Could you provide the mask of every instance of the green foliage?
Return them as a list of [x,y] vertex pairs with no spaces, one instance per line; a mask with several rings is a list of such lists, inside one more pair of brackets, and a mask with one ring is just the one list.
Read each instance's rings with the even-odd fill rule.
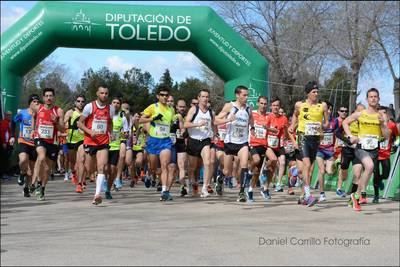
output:
[[348,107],[349,103],[351,84],[349,80],[351,76],[350,70],[346,66],[342,66],[333,71],[329,79],[325,81],[324,86],[327,90],[321,91],[320,96],[320,100],[327,100],[331,102],[334,106],[335,113],[340,106]]

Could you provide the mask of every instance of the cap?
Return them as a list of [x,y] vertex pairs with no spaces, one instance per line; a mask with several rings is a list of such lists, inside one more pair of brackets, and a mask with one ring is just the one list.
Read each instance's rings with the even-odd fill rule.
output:
[[310,81],[305,85],[305,89],[304,89],[307,94],[311,92],[314,89],[318,89],[318,85],[316,81]]

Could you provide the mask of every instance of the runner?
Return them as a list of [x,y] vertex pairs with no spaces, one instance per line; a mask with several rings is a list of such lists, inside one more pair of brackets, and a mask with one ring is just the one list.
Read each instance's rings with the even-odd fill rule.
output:
[[335,126],[335,121],[332,115],[333,106],[330,102],[326,101],[327,106],[328,108],[329,124],[328,128],[323,128],[323,136],[320,143],[316,157],[316,159],[318,166],[318,181],[320,193],[319,202],[326,201],[326,196],[324,190],[324,178],[325,174],[332,175],[334,172],[333,168],[335,160],[334,155],[334,150],[335,138],[334,134]]
[[[313,82],[308,82],[305,87],[305,92],[308,98],[304,101],[299,101],[296,103],[291,125],[289,128],[289,132],[293,133],[298,123],[297,134],[297,147],[299,152],[298,157],[302,162],[302,166],[298,166],[298,168],[301,172],[304,180],[304,199],[300,197],[300,203],[307,204],[309,207],[314,205],[319,200],[313,197],[310,191],[310,185],[312,170],[312,165],[315,160],[322,133],[322,127],[328,128],[329,121],[326,102],[318,103],[318,85],[314,80]],[[324,121],[324,125],[322,125],[323,119]]]
[[168,165],[171,159],[172,141],[170,137],[170,130],[174,114],[174,110],[166,104],[169,94],[169,89],[160,86],[157,91],[157,102],[147,107],[143,112],[143,116],[139,119],[139,123],[150,123],[149,130],[149,136],[146,143],[146,149],[149,154],[150,164],[150,169],[154,178],[156,174],[158,165],[158,160],[159,158],[161,169],[161,175],[160,175],[162,187],[160,201],[172,200],[172,196],[168,190],[168,187],[171,183],[168,173]]
[[[389,132],[389,138],[380,143],[378,154],[378,161],[374,168],[374,180],[373,178],[374,196],[373,203],[379,203],[379,190],[384,190],[384,184],[382,180],[386,180],[389,176],[389,173],[391,169],[391,165],[390,158],[392,146],[394,142],[399,135],[399,133],[395,123],[393,120],[394,118],[389,116],[391,116],[390,112],[387,112],[388,108],[383,106],[379,106],[379,112],[381,112],[383,116],[387,115],[389,119],[387,123],[387,127]],[[382,174],[380,168],[381,166]]]
[[189,135],[187,143],[188,165],[188,174],[189,178],[192,182],[193,192],[192,191],[193,196],[196,196],[198,192],[198,177],[196,174],[196,170],[201,168],[201,162],[204,168],[203,177],[203,186],[201,192],[201,197],[207,197],[213,192],[210,184],[212,175],[213,167],[211,164],[211,141],[215,133],[213,121],[214,115],[213,111],[207,107],[210,92],[206,89],[201,89],[198,94],[198,105],[193,105],[189,110],[184,122],[184,126],[187,130]]
[[19,149],[19,161],[20,175],[18,179],[18,184],[21,186],[25,184],[23,191],[24,197],[30,197],[30,191],[29,185],[31,184],[33,172],[34,167],[37,156],[33,139],[32,138],[32,115],[34,114],[35,106],[39,106],[39,96],[36,94],[30,94],[28,101],[29,108],[20,110],[15,116],[13,120],[12,127],[12,131],[15,137],[15,127],[18,122],[19,124],[19,135],[18,139]]
[[224,148],[225,152],[224,161],[224,168],[223,172],[225,176],[231,176],[232,171],[233,156],[239,156],[240,174],[240,191],[237,201],[246,202],[246,196],[244,190],[246,181],[248,174],[248,168],[249,148],[248,144],[249,126],[254,127],[254,126],[251,108],[247,104],[248,92],[248,88],[242,85],[240,85],[235,88],[235,94],[236,100],[229,103],[226,103],[220,113],[215,117],[215,125],[223,124],[227,124],[227,131],[224,142]]
[[106,171],[108,160],[109,147],[111,131],[113,127],[112,119],[115,113],[113,107],[108,104],[109,91],[107,87],[100,85],[96,91],[97,99],[85,105],[81,116],[78,123],[78,127],[85,132],[84,141],[84,149],[86,153],[85,158],[85,166],[89,174],[93,173],[95,163],[97,168],[96,187],[94,198],[92,204],[97,205],[102,203],[101,190],[106,178]]
[[[106,199],[112,199],[111,190],[112,185],[114,184],[117,191],[123,186],[121,181],[114,183],[114,180],[119,179],[118,175],[119,169],[117,168],[121,167],[119,160],[120,160],[121,146],[122,142],[120,137],[127,137],[129,131],[129,127],[128,122],[123,112],[121,112],[121,104],[122,100],[118,97],[113,97],[111,103],[115,113],[112,120],[112,126],[111,139],[109,145],[108,161],[109,169],[109,175],[107,181],[107,187],[105,193]],[[122,162],[125,163],[125,155]],[[123,152],[125,153],[126,149],[125,148]]]
[[[292,142],[295,142],[294,137],[288,134],[288,120],[286,116],[280,114],[279,110],[281,106],[281,101],[278,97],[271,100],[271,113],[267,116],[267,120],[266,124],[267,128],[267,146],[268,146],[266,154],[268,159],[266,166],[267,172],[267,184],[263,184],[264,188],[261,193],[265,199],[271,199],[270,194],[268,188],[276,169],[279,156],[280,158],[285,156],[285,150],[284,145],[282,141],[284,137],[288,138],[292,138]],[[278,183],[276,187],[278,192],[284,191],[281,187],[281,183],[283,172],[281,172],[279,177]],[[286,160],[283,158],[284,162]]]
[[33,183],[38,179],[38,184],[36,191],[37,199],[41,201],[45,200],[45,189],[51,170],[55,165],[58,153],[58,148],[56,144],[55,146],[57,130],[64,131],[64,113],[62,109],[54,105],[55,99],[55,92],[53,88],[45,88],[43,91],[43,100],[44,104],[37,105],[32,107],[34,112],[33,113],[35,129],[34,130],[34,142],[36,147],[37,157],[34,168]]
[[[355,155],[361,162],[364,168],[361,178],[359,182],[357,192],[350,195],[353,203],[353,209],[356,211],[361,211],[361,207],[360,204],[367,204],[366,193],[366,188],[369,180],[377,163],[379,142],[380,138],[389,138],[389,132],[386,125],[387,123],[387,118],[385,114],[379,113],[378,108],[380,98],[379,97],[379,92],[376,88],[372,88],[367,91],[367,95],[368,108],[360,112],[355,112],[343,121],[343,128],[351,144],[357,144]],[[358,120],[359,124],[359,130],[357,136],[352,135],[349,124],[356,120]]]
[[[83,181],[77,178],[77,156],[78,148],[83,145],[84,133],[78,127],[78,123],[80,115],[81,116],[86,99],[83,95],[78,95],[75,100],[74,108],[67,111],[65,115],[64,122],[68,130],[67,142],[68,152],[68,156],[69,168],[66,169],[64,181],[68,181],[72,173],[72,183],[76,185],[76,193],[82,193],[82,185]],[[84,156],[81,151],[80,157]]]

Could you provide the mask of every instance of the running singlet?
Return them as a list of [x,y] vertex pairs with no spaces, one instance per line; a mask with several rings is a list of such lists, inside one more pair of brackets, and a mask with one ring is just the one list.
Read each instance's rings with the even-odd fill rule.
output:
[[300,108],[298,119],[298,131],[302,133],[306,136],[317,136],[321,135],[322,123],[324,112],[322,103],[319,103],[312,105],[306,102],[302,102]]
[[56,144],[56,138],[57,132],[56,125],[59,118],[57,114],[58,108],[57,106],[53,106],[51,109],[47,109],[43,104],[40,104],[38,111],[36,115],[35,126],[35,130],[34,134],[35,138],[39,138],[45,142],[51,144]]
[[224,140],[226,135],[226,131],[227,127],[226,124],[221,124],[217,126],[218,134],[218,139],[216,143],[215,141],[215,145],[220,148],[223,148],[224,146]]
[[335,138],[334,132],[335,128],[335,120],[333,119],[331,119],[329,123],[329,124],[328,128],[323,130],[323,135],[320,142],[319,148],[321,148],[325,150],[333,151],[334,150]]
[[366,110],[362,110],[359,119],[358,117],[359,127],[358,136],[361,149],[369,150],[378,149],[379,141],[382,136],[380,125],[378,117],[380,113],[369,114]]
[[397,136],[399,136],[399,133],[395,123],[391,121],[389,121],[387,125],[388,128],[391,132],[389,139],[385,139],[384,141],[380,143],[380,145],[378,153],[378,160],[382,160],[389,159],[390,157],[392,145]]
[[32,129],[32,116],[29,112],[29,109],[22,109],[15,115],[13,119],[15,123],[19,123],[19,132],[18,143],[23,143],[29,145],[34,145],[33,141],[31,137]]
[[170,107],[157,102],[158,103],[152,104],[146,108],[143,112],[144,115],[151,117],[157,116],[159,114],[163,115],[162,118],[151,122],[150,121],[149,136],[162,139],[162,138],[166,138],[170,137],[170,129],[173,119],[174,114],[174,110]]
[[280,142],[284,134],[284,130],[285,126],[287,129],[288,125],[288,120],[286,116],[279,116],[281,115],[276,116],[276,115],[272,113],[268,115],[267,120],[267,127],[270,128],[274,128],[278,130],[278,133],[274,133],[270,132],[267,133],[267,139],[268,147],[272,148],[273,149],[278,149],[284,145]]
[[267,138],[266,140],[267,132],[266,128],[267,122],[267,114],[260,114],[256,111],[253,111],[252,116],[253,114],[255,136],[254,136],[250,134],[250,146],[254,147],[261,146],[267,147]]
[[110,129],[111,111],[110,104],[103,107],[98,107],[96,101],[93,101],[85,106],[84,110],[83,115],[85,115],[85,109],[91,109],[91,111],[85,120],[85,126],[93,131],[95,131],[99,134],[93,138],[85,132],[84,140],[84,144],[94,146],[109,144],[110,139],[109,137],[110,133]]
[[84,137],[84,135],[82,131],[78,128],[77,123],[78,122],[81,115],[81,113],[75,110],[74,110],[68,122],[68,130],[67,143],[75,144],[81,141],[83,141]]
[[232,104],[232,108],[228,115],[228,119],[233,113],[236,119],[232,122],[227,123],[227,133],[223,142],[226,143],[243,144],[248,142],[249,134],[249,129],[250,109],[247,105],[243,108],[236,107],[235,102],[231,102]]
[[141,125],[140,123],[138,131],[134,125],[132,127],[132,145],[133,143],[132,150],[135,151],[142,151],[144,148],[146,141],[146,136],[142,123]]
[[125,116],[121,116],[121,113],[118,114],[113,116],[113,126],[111,134],[110,151],[120,150],[121,140],[122,140],[121,136],[123,132],[129,132],[128,123]]
[[193,123],[198,123],[201,121],[206,121],[206,124],[200,127],[194,127],[188,128],[188,133],[191,139],[202,140],[213,137],[212,120],[211,110],[207,108],[206,112],[204,112],[198,107],[196,107],[196,112],[193,117],[192,120]]

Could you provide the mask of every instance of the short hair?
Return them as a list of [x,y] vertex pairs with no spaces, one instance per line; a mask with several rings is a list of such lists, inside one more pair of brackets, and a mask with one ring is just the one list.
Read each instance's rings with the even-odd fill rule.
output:
[[378,110],[383,110],[387,111],[389,108],[387,106],[379,105]]
[[376,92],[379,98],[379,93],[378,89],[374,88],[371,88],[367,91],[366,96],[368,99],[368,94],[371,92]]
[[43,89],[42,95],[45,96],[45,93],[48,92],[52,92],[53,96],[55,96],[55,90],[54,89],[50,87],[47,87]]
[[102,84],[98,86],[97,90],[99,90],[100,87],[104,88],[108,90],[108,86],[104,85],[106,84]]
[[111,101],[116,100],[118,100],[122,106],[122,98],[119,96],[114,96]]
[[265,96],[259,96],[257,100],[258,103],[260,100],[261,99],[265,99],[268,103],[268,98]]
[[75,99],[77,100],[79,98],[83,98],[84,100],[85,101],[86,101],[86,97],[82,94],[78,94],[80,95],[77,95]]
[[28,105],[30,105],[32,101],[36,100],[39,101],[40,101],[39,96],[36,94],[31,94],[29,97],[28,101]]
[[271,99],[270,103],[272,103],[278,101],[279,101],[280,106],[281,104],[281,99],[279,97],[275,97]]
[[208,89],[204,88],[205,89],[200,89],[198,93],[198,97],[200,97],[202,91],[203,92],[207,92],[210,96],[210,91]]
[[328,108],[330,107],[333,108],[333,104],[332,103],[328,101],[323,101],[327,104]]
[[241,90],[247,90],[248,92],[248,88],[247,87],[243,85],[240,85],[236,87],[234,93],[236,94],[240,94]]
[[158,94],[163,91],[170,93],[168,92],[170,92],[169,88],[164,85],[159,85],[156,91],[157,95]]

